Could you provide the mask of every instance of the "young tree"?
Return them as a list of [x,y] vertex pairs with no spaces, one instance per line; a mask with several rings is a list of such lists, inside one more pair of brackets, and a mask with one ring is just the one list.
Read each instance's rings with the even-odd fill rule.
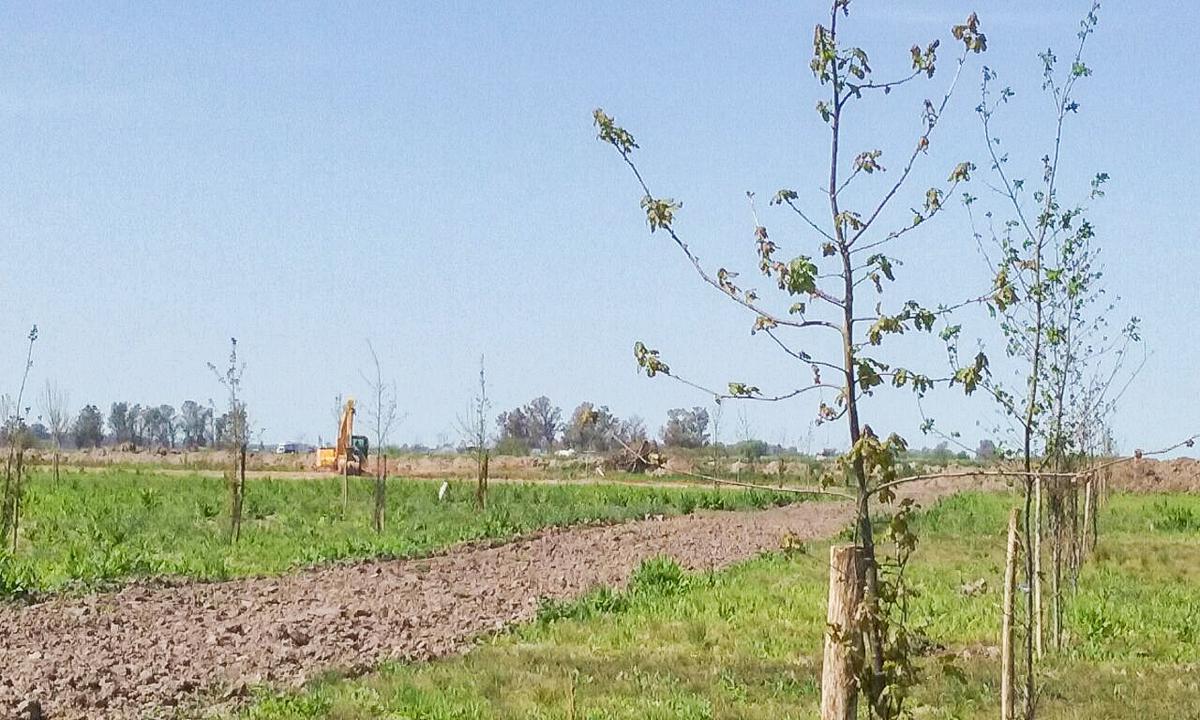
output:
[[[1107,173],[1095,174],[1085,202],[1070,205],[1062,201],[1060,185],[1065,124],[1081,107],[1075,96],[1077,82],[1093,72],[1083,61],[1083,51],[1099,20],[1095,1],[1081,23],[1071,67],[1060,73],[1056,56],[1049,50],[1042,53],[1042,87],[1051,101],[1053,116],[1048,152],[1041,156],[1031,190],[1017,168],[1021,158],[1006,151],[996,130],[997,113],[1016,96],[1011,88],[994,91],[997,75],[990,67],[983,70],[982,97],[978,110],[1001,206],[981,211],[978,197],[963,194],[975,235],[994,280],[987,306],[999,324],[1008,357],[1021,381],[1011,388],[992,375],[980,381],[1015,427],[1024,477],[1023,539],[1026,549],[1023,571],[1031,592],[1026,608],[1024,660],[1024,709],[1026,718],[1033,718],[1037,696],[1034,663],[1043,652],[1042,571],[1042,516],[1044,483],[1040,471],[1059,473],[1077,470],[1080,447],[1073,447],[1073,438],[1089,430],[1113,399],[1109,392],[1131,342],[1137,341],[1137,318],[1126,325],[1115,344],[1108,343],[1106,314],[1113,306],[1097,311],[1102,291],[1095,228],[1086,217],[1086,202],[1102,196]],[[1064,496],[1073,493],[1067,482],[1050,481],[1052,525],[1061,530]],[[1058,590],[1061,533],[1055,530],[1053,593],[1056,627],[1061,619],[1061,596]],[[947,335],[952,364],[958,362],[956,331]]]
[[724,408],[721,403],[716,402],[710,416],[712,428],[710,445],[711,455],[711,463],[714,473],[721,473],[721,461],[725,448],[721,439],[721,431]]
[[83,407],[72,425],[72,433],[76,448],[99,448],[103,441],[103,430],[104,422],[103,415],[95,405],[90,404]]
[[22,406],[29,373],[33,365],[32,354],[34,345],[38,338],[38,329],[35,324],[28,335],[27,355],[18,392],[14,401],[3,418],[9,447],[4,476],[3,491],[0,495],[0,541],[9,540],[10,552],[15,553],[17,549],[20,517],[23,495],[24,452],[26,448],[26,417],[29,409]]
[[375,438],[376,451],[373,524],[376,532],[382,532],[385,517],[386,499],[387,465],[388,456],[386,446],[392,428],[397,419],[396,385],[384,379],[378,356],[371,342],[366,340],[374,365],[374,377],[369,377],[364,374],[363,378],[370,390],[371,402],[367,410],[368,419]]
[[[467,416],[458,418],[458,425],[463,444],[468,447],[476,459],[477,469],[476,503],[481,510],[486,508],[488,484],[489,447],[491,440],[487,419],[491,411],[491,404],[487,396],[487,389],[484,360],[481,355],[478,378],[478,391],[472,400]],[[506,417],[510,413],[503,413],[501,417],[501,425],[505,424]],[[522,412],[519,408],[516,413]]]
[[57,384],[47,380],[39,401],[41,411],[54,444],[54,451],[53,470],[56,483],[60,478],[59,465],[63,444],[69,431],[70,415],[68,408],[69,396],[67,392],[60,389]]
[[[860,399],[888,384],[924,392],[934,385],[935,378],[884,360],[879,347],[887,336],[911,330],[929,331],[954,306],[929,309],[913,299],[886,313],[880,301],[874,313],[861,310],[868,287],[882,295],[885,282],[891,282],[901,261],[887,252],[940,212],[945,197],[968,179],[973,166],[966,161],[955,165],[944,184],[921,191],[910,221],[884,228],[893,201],[902,196],[916,163],[926,155],[968,55],[984,51],[987,43],[974,14],[951,31],[961,48],[954,74],[941,100],[921,103],[921,130],[902,158],[898,176],[876,192],[848,192],[850,186],[885,174],[883,149],[867,147],[847,162],[842,145],[843,131],[853,108],[902,89],[919,79],[934,77],[939,42],[911,48],[911,71],[892,81],[876,81],[866,51],[842,43],[838,17],[849,15],[849,0],[832,0],[828,23],[816,25],[811,69],[827,94],[815,108],[829,128],[829,157],[823,197],[828,209],[824,223],[806,209],[799,191],[780,189],[772,204],[789,207],[818,240],[815,254],[798,254],[786,262],[776,258],[780,249],[758,219],[753,195],[749,193],[759,271],[788,298],[780,310],[766,305],[757,290],[736,285],[737,274],[725,268],[709,270],[698,260],[675,222],[683,205],[668,197],[654,194],[632,157],[638,146],[632,135],[599,108],[593,115],[600,140],[614,147],[631,171],[643,195],[641,202],[651,233],[664,232],[704,281],[753,314],[753,332],[766,335],[788,356],[811,371],[812,383],[772,395],[746,382],[730,382],[725,390],[717,392],[695,382],[683,381],[718,398],[778,402],[825,389],[838,393],[835,407],[821,403],[817,413],[825,421],[845,420],[851,448],[840,464],[856,490],[856,529],[862,557],[863,621],[868,659],[859,685],[869,701],[871,713],[890,719],[901,714],[905,686],[914,683],[914,670],[904,651],[903,604],[886,602],[897,595],[903,565],[914,544],[904,520],[908,506],[904,504],[891,527],[897,550],[890,587],[882,587],[871,519],[871,500],[891,501],[898,455],[906,445],[896,434],[880,439],[863,420]],[[634,347],[635,360],[648,375],[678,377],[655,350],[638,341]],[[789,331],[824,333],[839,346],[825,358],[815,353],[822,343],[805,341],[803,350],[784,334]],[[986,358],[979,356],[975,364],[946,381],[973,390],[986,369]],[[898,133],[877,129],[881,139],[891,139]]]
[[226,476],[230,505],[230,541],[235,543],[239,540],[245,489],[245,471],[249,424],[246,405],[242,395],[242,380],[246,363],[239,361],[236,338],[231,338],[227,368],[220,370],[214,363],[208,363],[209,369],[225,389],[228,397],[228,409],[226,413],[226,442],[234,454],[234,467]]

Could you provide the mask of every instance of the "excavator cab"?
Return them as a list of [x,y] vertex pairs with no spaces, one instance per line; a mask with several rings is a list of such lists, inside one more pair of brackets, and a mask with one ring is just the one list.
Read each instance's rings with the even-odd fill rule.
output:
[[358,435],[351,436],[351,452],[352,460],[356,460],[361,468],[365,466],[369,453],[369,441],[366,436]]

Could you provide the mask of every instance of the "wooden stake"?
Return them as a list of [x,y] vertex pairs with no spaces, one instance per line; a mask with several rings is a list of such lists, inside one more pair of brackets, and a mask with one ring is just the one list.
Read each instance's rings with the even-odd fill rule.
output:
[[830,564],[827,626],[824,645],[821,705],[821,720],[854,720],[857,714],[858,680],[863,654],[863,642],[857,615],[863,592],[859,579],[860,548],[852,545],[830,547]]
[[24,450],[20,449],[17,455],[15,475],[15,490],[11,499],[12,507],[11,527],[12,527],[11,552],[14,556],[18,550],[19,527],[20,521],[23,478],[23,462]]
[[1084,539],[1083,546],[1086,552],[1090,552],[1095,549],[1097,538],[1096,515],[1095,480],[1090,478],[1085,484],[1084,495]]
[[1019,551],[1018,528],[1020,512],[1018,508],[1013,508],[1010,513],[1007,540],[1002,613],[1001,664],[1001,720],[1015,720],[1014,636],[1014,610],[1018,555]]
[[1060,512],[1052,534],[1051,555],[1052,568],[1051,579],[1051,594],[1053,617],[1051,628],[1052,643],[1055,650],[1061,650],[1062,640],[1062,590],[1061,586],[1063,559],[1063,519]]
[[1041,659],[1044,653],[1043,642],[1043,615],[1044,617],[1042,590],[1041,545],[1043,530],[1042,510],[1043,506],[1043,479],[1039,476],[1035,481],[1034,521],[1033,546],[1030,550],[1034,575],[1031,579],[1031,601],[1033,605],[1034,632],[1034,645],[1036,658]]
[[349,453],[343,463],[342,472],[342,492],[341,505],[342,503],[341,514],[342,518],[346,519],[348,508],[348,498],[349,486],[348,479]]

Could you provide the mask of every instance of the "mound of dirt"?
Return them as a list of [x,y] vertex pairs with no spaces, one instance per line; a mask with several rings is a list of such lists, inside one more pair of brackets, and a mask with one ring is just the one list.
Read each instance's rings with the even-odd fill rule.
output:
[[1189,458],[1180,458],[1162,461],[1144,458],[1113,466],[1109,480],[1109,489],[1133,492],[1172,492],[1193,493],[1200,492],[1200,460]]

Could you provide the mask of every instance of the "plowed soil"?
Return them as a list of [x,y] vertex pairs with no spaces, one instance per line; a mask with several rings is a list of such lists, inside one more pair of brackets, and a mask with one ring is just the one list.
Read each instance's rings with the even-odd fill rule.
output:
[[[459,651],[481,635],[533,617],[542,598],[569,599],[598,586],[622,586],[643,560],[666,554],[692,570],[720,568],[777,547],[788,531],[804,539],[828,537],[846,526],[852,514],[848,503],[814,502],[763,511],[712,513],[607,526],[558,529],[495,547],[464,547],[428,559],[363,562],[304,571],[287,576],[171,586],[135,585],[116,592],[79,597],[60,596],[38,604],[0,606],[0,716],[34,717],[38,706],[50,718],[113,718],[158,717],[223,702],[235,703],[248,684],[291,685],[326,670],[358,671],[392,658],[425,659]],[[951,490],[952,484],[937,480],[906,491],[926,501]]]

